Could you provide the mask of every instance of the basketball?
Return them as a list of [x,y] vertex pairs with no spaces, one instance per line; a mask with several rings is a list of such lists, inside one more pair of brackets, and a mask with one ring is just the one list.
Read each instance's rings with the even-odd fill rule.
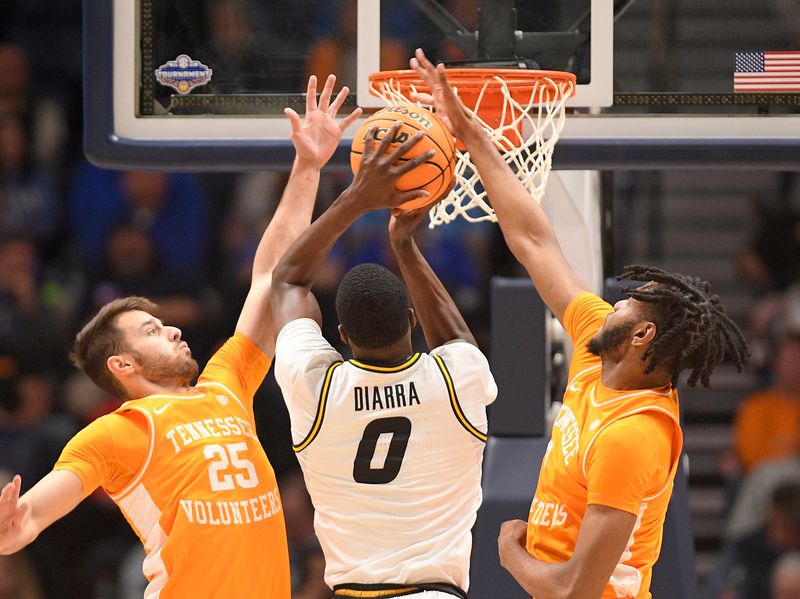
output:
[[354,136],[351,149],[350,162],[354,174],[358,172],[364,148],[365,139],[370,128],[376,127],[372,138],[379,142],[397,120],[403,123],[390,146],[391,151],[419,131],[425,131],[425,136],[407,153],[400,160],[409,160],[432,149],[436,152],[432,157],[398,179],[395,187],[402,192],[420,189],[429,192],[429,197],[420,198],[407,202],[398,208],[405,210],[412,210],[432,204],[439,200],[444,192],[448,190],[454,176],[455,158],[455,146],[453,138],[443,121],[433,113],[423,108],[410,104],[401,104],[387,107],[377,112],[365,121]]

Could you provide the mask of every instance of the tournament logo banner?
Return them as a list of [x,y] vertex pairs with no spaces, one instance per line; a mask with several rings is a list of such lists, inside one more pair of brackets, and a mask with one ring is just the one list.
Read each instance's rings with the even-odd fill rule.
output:
[[174,60],[168,61],[155,70],[155,77],[159,84],[173,88],[180,94],[187,94],[196,87],[206,85],[210,80],[213,72],[211,68],[185,54],[181,54]]

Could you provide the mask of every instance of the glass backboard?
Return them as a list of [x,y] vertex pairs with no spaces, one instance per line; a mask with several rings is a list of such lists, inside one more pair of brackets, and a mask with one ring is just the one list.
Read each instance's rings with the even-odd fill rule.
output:
[[[759,53],[800,48],[789,18],[775,5],[714,1],[688,6],[639,0],[252,0],[85,0],[86,152],[93,161],[104,166],[231,170],[287,166],[292,156],[283,108],[289,105],[302,112],[307,75],[334,72],[352,91],[344,110],[360,105],[368,112],[383,105],[368,92],[367,75],[377,70],[405,68],[414,48],[421,46],[432,59],[456,66],[470,65],[569,70],[577,76],[578,88],[553,160],[557,168],[664,168],[696,165],[783,168],[796,163],[800,147],[800,95],[790,85],[774,90],[733,88],[737,52],[753,54],[758,68]],[[333,161],[346,169],[348,138]]]

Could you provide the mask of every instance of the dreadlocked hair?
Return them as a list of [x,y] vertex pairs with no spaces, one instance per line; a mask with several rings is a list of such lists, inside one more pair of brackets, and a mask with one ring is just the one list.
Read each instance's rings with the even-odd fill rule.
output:
[[654,266],[632,265],[625,267],[623,273],[616,278],[657,284],[637,288],[623,287],[623,291],[630,297],[647,303],[649,315],[656,322],[657,332],[652,345],[642,354],[642,360],[647,362],[644,373],[649,374],[662,365],[671,371],[673,385],[683,370],[691,369],[687,384],[693,388],[699,380],[703,386],[708,387],[711,374],[722,361],[727,351],[740,373],[750,352],[740,328],[727,315],[717,295],[711,293],[711,284],[699,278],[665,271]]

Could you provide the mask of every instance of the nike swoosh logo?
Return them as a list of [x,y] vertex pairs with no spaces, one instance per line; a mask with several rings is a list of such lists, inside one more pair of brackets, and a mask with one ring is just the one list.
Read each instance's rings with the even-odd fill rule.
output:
[[583,388],[576,385],[574,383],[569,386],[569,390],[575,392],[580,392],[582,389]]
[[154,413],[158,415],[160,415],[174,402],[170,401],[159,409],[160,408],[153,408]]

